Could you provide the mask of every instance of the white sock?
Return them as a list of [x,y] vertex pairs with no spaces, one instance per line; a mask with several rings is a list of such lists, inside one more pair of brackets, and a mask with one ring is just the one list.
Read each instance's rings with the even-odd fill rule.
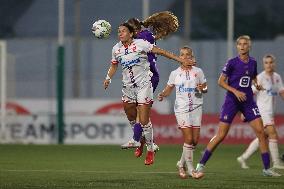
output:
[[182,166],[182,167],[186,165],[184,153],[184,151],[182,151],[181,157],[179,161],[180,161],[180,166]]
[[278,141],[275,139],[269,139],[269,148],[271,156],[271,157],[273,164],[277,163],[276,164],[280,162],[279,156],[278,145]]
[[136,122],[136,120],[132,120],[134,121],[129,121],[130,126],[132,129],[132,131]]
[[193,164],[193,154],[194,146],[189,144],[184,143],[183,148],[184,159],[188,170],[188,173],[191,175],[192,170],[194,169]]
[[150,122],[146,125],[142,126],[143,130],[144,138],[145,136],[145,141],[147,145],[147,150],[150,151],[154,151],[153,148],[153,128],[151,122]]
[[247,160],[253,153],[257,151],[259,146],[259,142],[258,138],[255,138],[249,145],[245,152],[240,156],[245,160]]

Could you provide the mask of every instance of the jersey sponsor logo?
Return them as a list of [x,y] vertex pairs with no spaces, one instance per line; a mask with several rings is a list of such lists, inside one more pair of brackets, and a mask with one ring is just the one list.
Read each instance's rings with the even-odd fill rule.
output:
[[277,96],[278,95],[277,91],[275,91],[271,88],[272,89],[266,90],[267,94],[267,95],[272,96]]
[[250,77],[248,76],[244,76],[240,79],[239,86],[244,87],[248,87],[250,83]]
[[122,61],[121,57],[119,60],[119,61],[121,64],[123,68],[131,66],[140,62],[140,59],[138,58],[133,60],[127,61]]
[[184,86],[184,84],[183,84],[179,86],[178,87],[178,91],[180,92],[184,92],[188,93],[196,91],[195,90],[195,88],[188,88]]

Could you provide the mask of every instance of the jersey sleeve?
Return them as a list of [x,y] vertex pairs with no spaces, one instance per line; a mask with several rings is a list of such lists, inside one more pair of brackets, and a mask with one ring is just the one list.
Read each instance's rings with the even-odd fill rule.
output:
[[168,79],[167,85],[171,86],[171,87],[175,85],[175,76],[176,76],[175,72],[171,72],[170,76],[169,77],[169,81]]
[[230,75],[232,71],[232,66],[231,61],[228,61],[225,65],[222,70],[222,73],[228,77]]
[[115,55],[115,47],[113,47],[112,52],[111,64],[118,64],[118,62]]
[[141,40],[143,39],[139,40],[138,45],[138,46],[142,52],[143,51],[147,53],[152,51],[150,50],[152,50],[154,45],[149,42],[145,40]]
[[202,69],[200,69],[197,75],[197,77],[199,81],[200,84],[203,84],[207,82],[206,78]]
[[284,88],[281,76],[279,75],[278,89],[278,93],[280,93],[284,91]]

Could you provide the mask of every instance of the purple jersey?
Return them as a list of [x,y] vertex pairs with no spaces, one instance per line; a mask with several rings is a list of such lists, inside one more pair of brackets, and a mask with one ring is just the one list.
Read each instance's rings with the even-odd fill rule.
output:
[[231,123],[235,116],[239,111],[243,113],[247,121],[251,121],[259,117],[260,117],[259,111],[257,106],[253,98],[253,92],[251,87],[252,81],[257,75],[257,62],[250,56],[248,63],[243,62],[239,57],[234,57],[236,58],[230,59],[224,67],[222,73],[227,76],[228,80],[228,85],[246,94],[246,100],[243,102],[238,101],[237,97],[231,92],[227,91],[224,104],[223,104],[221,112],[220,119],[222,122]]
[[[240,91],[245,93],[247,98],[252,99],[253,99],[253,92],[251,87],[252,81],[257,75],[257,63],[255,59],[251,57],[249,57],[249,59],[248,63],[244,63],[239,57],[235,57],[235,58],[229,60],[222,70],[222,73],[227,76],[228,80],[228,85]],[[235,95],[227,90],[227,96],[230,96],[235,97]]]
[[[156,88],[158,84],[159,80],[159,75],[158,70],[156,66],[156,64],[157,58],[155,54],[151,52],[149,52],[148,54],[147,52],[148,60],[150,63],[150,69],[153,74],[152,79],[151,79],[154,91],[155,91]],[[141,30],[137,35],[136,39],[142,39],[146,40],[152,44],[156,45],[156,42],[154,37],[152,33],[148,30]]]

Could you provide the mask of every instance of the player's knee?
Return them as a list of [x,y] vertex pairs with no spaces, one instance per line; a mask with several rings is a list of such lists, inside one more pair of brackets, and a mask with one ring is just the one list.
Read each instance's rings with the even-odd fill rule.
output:
[[190,137],[186,137],[184,142],[187,144],[192,145],[193,143],[193,139]]
[[277,141],[278,137],[278,136],[276,132],[272,132],[274,133],[269,133],[268,137],[270,138],[268,139],[276,139]]
[[145,126],[149,123],[149,119],[140,119],[140,121],[141,125],[145,125]]

